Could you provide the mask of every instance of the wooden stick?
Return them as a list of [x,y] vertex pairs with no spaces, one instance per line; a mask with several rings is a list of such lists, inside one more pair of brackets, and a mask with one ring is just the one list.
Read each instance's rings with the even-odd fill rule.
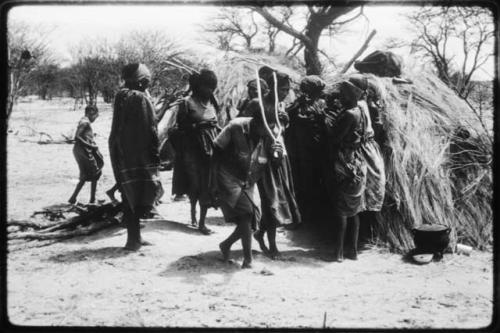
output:
[[340,73],[343,74],[347,71],[357,58],[365,51],[369,44],[371,40],[375,35],[376,33],[376,29],[372,30],[370,34],[361,47],[355,54],[351,59],[345,66],[341,71]]
[[199,71],[185,64],[179,60],[175,58],[172,57],[171,60],[172,61],[192,71],[192,72],[199,73]]
[[277,140],[281,134],[282,128],[279,120],[278,109],[278,91],[277,80],[277,76],[275,71],[273,71],[274,88],[275,102],[275,114],[276,124],[278,129],[278,133],[276,137]]
[[30,228],[39,229],[43,229],[45,226],[42,225],[37,223],[26,221],[22,221],[12,220],[7,222],[7,226],[18,226],[24,228]]
[[264,125],[266,130],[271,137],[276,143],[276,139],[267,122],[267,121],[263,104],[262,95],[261,90],[260,79],[257,68],[256,70],[256,74],[257,80],[256,79],[257,84],[258,98],[262,119]]
[[8,236],[8,240],[23,239],[45,240],[64,239],[80,236],[84,236],[89,235],[95,232],[103,229],[118,224],[115,222],[106,221],[102,222],[95,223],[86,228],[81,229],[79,230],[63,232],[53,232],[46,234],[35,232],[31,232],[12,234]]

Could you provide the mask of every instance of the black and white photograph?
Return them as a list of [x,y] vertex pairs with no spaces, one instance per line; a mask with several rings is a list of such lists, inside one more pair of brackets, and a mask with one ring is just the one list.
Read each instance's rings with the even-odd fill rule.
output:
[[3,218],[2,331],[11,332],[25,329],[120,328],[138,331],[154,329],[220,329],[381,330],[395,329],[492,331],[498,328],[498,283],[494,236],[493,189],[495,92],[498,88],[498,7],[495,2],[285,1],[41,1],[12,1],[1,4],[2,43],[4,144],[1,211]]

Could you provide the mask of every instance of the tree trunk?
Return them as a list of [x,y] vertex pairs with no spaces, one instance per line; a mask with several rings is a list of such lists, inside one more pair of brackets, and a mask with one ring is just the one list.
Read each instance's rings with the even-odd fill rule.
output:
[[244,37],[246,41],[246,46],[249,51],[251,48],[252,41],[252,37]]
[[321,75],[322,67],[321,63],[319,59],[318,50],[318,44],[322,29],[318,29],[312,24],[312,26],[307,28],[305,32],[306,37],[308,37],[311,43],[310,45],[306,45],[304,51],[304,58],[306,70],[306,75]]

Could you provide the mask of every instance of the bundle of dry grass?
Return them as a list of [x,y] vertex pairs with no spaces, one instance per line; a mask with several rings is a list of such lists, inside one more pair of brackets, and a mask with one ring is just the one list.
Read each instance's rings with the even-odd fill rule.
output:
[[[391,78],[371,77],[381,87],[385,110],[382,115],[387,136],[386,144],[382,148],[386,166],[387,183],[386,188],[386,201],[376,228],[376,238],[388,244],[396,251],[405,251],[413,248],[412,228],[424,223],[440,223],[451,227],[451,249],[457,242],[466,243],[482,250],[492,244],[492,125],[487,129],[467,103],[432,74],[420,73],[404,73],[414,84],[394,84]],[[255,77],[255,70],[266,65],[288,74],[294,84],[298,83],[305,74],[279,58],[263,55],[228,52],[211,55],[212,63],[206,65],[215,71],[219,79],[217,96],[222,107],[220,123],[225,125],[228,117],[234,117],[238,100],[246,95],[246,83]],[[324,77],[330,85],[343,78],[332,73]],[[463,129],[467,129],[468,135],[463,135]]]
[[256,71],[262,66],[266,65],[279,71],[289,75],[293,83],[298,83],[303,74],[288,64],[284,64],[284,59],[262,54],[245,54],[233,52],[224,52],[212,57],[213,61],[208,66],[214,70],[218,78],[218,87],[216,93],[223,111],[221,114],[221,123],[225,124],[228,117],[233,118],[236,113],[236,106],[239,100],[247,95],[247,84],[249,80],[256,78]]
[[390,78],[372,77],[381,88],[386,111],[382,114],[387,135],[387,140],[382,149],[386,165],[387,184],[386,189],[386,200],[377,229],[377,238],[389,243],[396,250],[407,250],[413,247],[411,229],[423,223],[440,223],[451,227],[451,247],[457,242],[467,243],[481,249],[491,244],[492,222],[492,184],[491,165],[492,147],[489,135],[468,105],[432,74],[420,73],[408,76],[414,84],[394,84]]

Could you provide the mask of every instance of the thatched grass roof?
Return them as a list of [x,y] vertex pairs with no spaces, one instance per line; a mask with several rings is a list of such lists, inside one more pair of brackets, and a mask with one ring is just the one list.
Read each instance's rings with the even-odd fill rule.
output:
[[[391,78],[383,78],[370,75],[371,79],[377,82],[381,90],[385,108],[382,115],[388,139],[382,149],[386,166],[387,186],[386,200],[378,226],[378,237],[388,242],[396,249],[407,250],[413,246],[410,229],[423,223],[440,223],[452,227],[452,245],[459,241],[481,248],[486,247],[491,240],[492,224],[492,185],[491,164],[492,148],[489,136],[484,130],[477,116],[465,101],[460,98],[432,73],[405,73],[407,78],[412,80],[413,84],[394,84]],[[465,128],[471,133],[469,138],[462,137],[460,131]]]
[[[481,248],[491,245],[492,223],[492,185],[491,162],[492,150],[491,131],[488,135],[481,126],[478,118],[467,104],[433,74],[420,72],[416,73],[407,72],[403,75],[412,80],[414,84],[394,84],[391,78],[372,77],[381,88],[385,109],[382,115],[387,136],[387,142],[382,148],[387,174],[386,200],[377,229],[378,239],[388,243],[396,250],[407,250],[413,246],[411,229],[423,223],[441,223],[452,227],[452,245],[459,241]],[[255,77],[255,70],[265,64],[288,74],[296,84],[306,73],[284,62],[283,58],[255,54],[223,53],[219,52],[206,58],[213,60],[207,65],[216,72],[219,80],[217,96],[223,108],[221,123],[225,123],[227,113],[233,113],[238,100],[246,95],[246,83]],[[325,77],[328,84],[341,80],[340,76],[331,73]],[[460,128],[466,128],[471,133],[471,138],[464,138],[457,134]]]

